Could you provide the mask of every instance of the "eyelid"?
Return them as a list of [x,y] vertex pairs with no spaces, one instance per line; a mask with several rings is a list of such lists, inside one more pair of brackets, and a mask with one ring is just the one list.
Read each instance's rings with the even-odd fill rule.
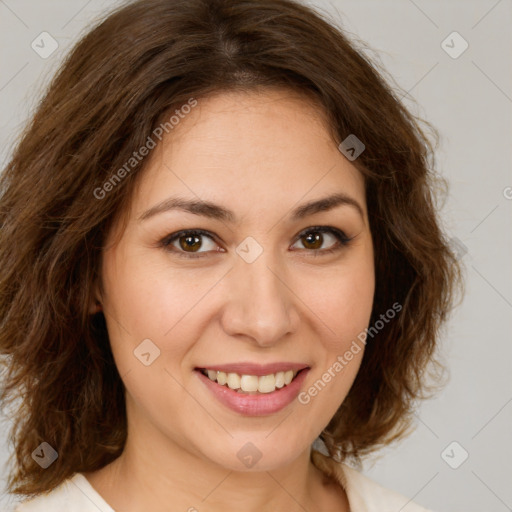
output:
[[349,237],[340,229],[333,227],[335,226],[321,225],[317,226],[311,226],[306,228],[299,233],[296,237],[294,243],[307,233],[312,232],[325,232],[334,234],[341,242],[347,243],[355,237]]
[[[225,249],[214,251],[192,252],[188,253],[175,248],[171,244],[176,240],[185,235],[197,235],[204,236],[212,240],[213,242],[218,243],[218,240],[222,241],[218,236],[208,231],[198,228],[191,228],[177,231],[163,238],[158,244],[169,252],[175,254],[179,257],[191,259],[203,257],[208,255],[212,252],[225,252]],[[293,246],[303,236],[308,233],[313,232],[330,233],[336,238],[336,242],[332,248],[326,249],[299,249],[308,253],[312,253],[314,256],[332,253],[341,250],[349,244],[355,237],[349,237],[340,229],[327,225],[321,225],[319,226],[310,226],[302,230],[296,235],[292,244]]]
[[[211,251],[206,251],[198,253],[188,253],[184,251],[181,251],[175,248],[171,245],[174,241],[185,235],[198,235],[210,238],[214,242],[218,244],[220,238],[208,231],[198,228],[193,228],[189,229],[183,229],[166,236],[158,244],[170,252],[186,258],[198,258],[213,252]],[[214,251],[218,253],[222,251]],[[172,250],[168,247],[173,247]]]

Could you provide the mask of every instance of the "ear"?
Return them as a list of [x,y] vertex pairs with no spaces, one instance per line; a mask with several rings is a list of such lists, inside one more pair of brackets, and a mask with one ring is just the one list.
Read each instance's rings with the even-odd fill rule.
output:
[[90,301],[89,306],[89,314],[93,315],[101,311],[102,311],[102,298],[99,285],[96,279],[93,284],[93,295]]

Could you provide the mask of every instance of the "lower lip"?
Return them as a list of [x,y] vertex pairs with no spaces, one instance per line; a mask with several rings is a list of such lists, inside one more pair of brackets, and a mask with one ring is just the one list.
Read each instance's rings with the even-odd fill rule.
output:
[[275,413],[283,409],[293,401],[298,396],[299,392],[309,370],[309,368],[301,371],[290,384],[269,393],[254,394],[250,394],[239,393],[225,386],[222,386],[210,379],[197,369],[196,372],[201,380],[213,394],[221,403],[237,413],[249,416],[261,416]]

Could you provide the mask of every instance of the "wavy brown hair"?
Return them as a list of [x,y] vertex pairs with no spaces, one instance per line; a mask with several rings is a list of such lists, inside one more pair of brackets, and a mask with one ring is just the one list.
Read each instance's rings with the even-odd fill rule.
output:
[[[141,147],[164,116],[193,97],[199,100],[217,92],[268,87],[286,88],[315,99],[327,117],[332,136],[337,144],[354,133],[367,147],[353,163],[363,174],[375,253],[376,285],[371,325],[396,301],[403,306],[402,312],[368,343],[357,379],[340,408],[321,436],[334,459],[356,458],[406,433],[416,400],[426,393],[426,369],[431,368],[441,329],[454,302],[457,285],[462,287],[461,270],[440,226],[435,194],[439,180],[434,172],[434,148],[417,118],[403,106],[396,91],[384,78],[384,72],[346,35],[323,15],[303,5],[287,0],[138,0],[114,10],[73,48],[49,87],[0,177],[0,353],[5,356],[1,402],[12,407],[14,460],[8,483],[10,493],[31,495],[49,491],[74,473],[98,470],[122,454],[127,432],[123,384],[113,359],[103,313],[89,314],[95,280],[102,281],[99,272],[104,241],[114,222],[128,206],[147,159],[142,161],[101,200],[93,194]],[[60,457],[47,469],[42,469],[30,455],[43,440],[56,449]]]

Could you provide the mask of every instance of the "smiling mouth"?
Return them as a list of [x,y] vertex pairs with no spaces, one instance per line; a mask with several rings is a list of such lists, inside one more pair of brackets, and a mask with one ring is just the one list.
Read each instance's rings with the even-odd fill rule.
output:
[[211,369],[199,368],[198,370],[214,382],[221,386],[226,387],[241,394],[263,394],[275,392],[289,385],[296,377],[300,373],[306,369],[282,371],[261,376],[241,374],[230,372],[229,373]]

